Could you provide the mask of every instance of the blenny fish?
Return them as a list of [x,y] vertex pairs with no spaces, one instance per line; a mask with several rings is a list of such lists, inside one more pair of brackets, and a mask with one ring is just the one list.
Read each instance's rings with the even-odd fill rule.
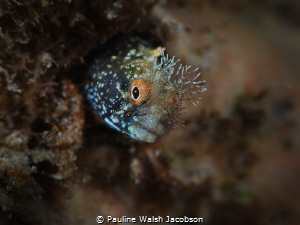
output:
[[200,75],[197,68],[191,71],[190,66],[182,66],[174,57],[170,58],[164,51],[163,47],[155,46],[149,41],[145,40],[138,36],[130,35],[125,35],[106,44],[99,55],[94,59],[89,69],[89,80],[85,87],[88,99],[94,109],[104,121],[107,124],[112,128],[127,135],[136,140],[147,142],[155,142],[158,136],[164,134],[169,127],[177,127],[180,121],[179,117],[185,107],[182,106],[183,100],[190,100],[195,106],[198,102],[198,98],[197,93],[205,91],[204,81],[198,79]]

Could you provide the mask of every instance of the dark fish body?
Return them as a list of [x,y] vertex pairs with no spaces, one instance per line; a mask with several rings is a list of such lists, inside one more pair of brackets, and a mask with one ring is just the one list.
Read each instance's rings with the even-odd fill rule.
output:
[[168,127],[175,127],[181,110],[182,110],[181,103],[184,98],[188,99],[194,104],[198,103],[193,94],[205,91],[205,87],[201,85],[204,81],[196,81],[200,74],[194,73],[198,70],[189,71],[189,67],[180,65],[175,69],[176,63],[179,61],[174,61],[174,56],[171,60],[163,52],[163,48],[159,47],[153,47],[151,43],[136,36],[123,36],[123,37],[108,45],[98,57],[93,62],[89,71],[89,81],[86,87],[88,100],[99,115],[109,126],[138,140],[148,142],[154,142],[156,138],[164,133]]

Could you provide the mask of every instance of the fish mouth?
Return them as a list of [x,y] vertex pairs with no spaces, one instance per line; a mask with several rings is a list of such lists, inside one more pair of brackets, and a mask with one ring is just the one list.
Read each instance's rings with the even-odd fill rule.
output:
[[139,124],[140,123],[136,123],[138,124],[132,125],[127,129],[129,130],[132,137],[138,140],[147,142],[152,143],[156,141],[157,137],[163,134],[165,130],[163,126],[160,124],[156,124],[156,127],[151,127]]
[[152,115],[147,115],[147,113],[142,110],[127,109],[124,113],[124,117],[128,118],[131,124],[128,128],[128,135],[137,140],[152,143],[156,141],[157,137],[165,133],[165,128],[160,121],[160,117],[150,114]]
[[[129,128],[130,134],[131,132],[132,137],[138,140],[146,142],[151,143],[155,142],[158,136],[158,135],[155,134],[150,132],[149,131],[142,128],[137,128],[134,126],[133,126]],[[130,129],[131,128],[133,129]]]

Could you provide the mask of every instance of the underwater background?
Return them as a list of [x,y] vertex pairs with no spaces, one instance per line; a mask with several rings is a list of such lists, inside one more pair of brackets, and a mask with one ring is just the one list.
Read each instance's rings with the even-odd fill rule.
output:
[[[203,218],[205,224],[277,224],[300,225],[300,119],[299,95],[300,90],[300,2],[296,0],[242,0],[187,0],[115,0],[101,1],[91,0],[65,1],[45,0],[1,0],[0,5],[0,224],[96,224],[96,216],[111,216],[117,218],[147,216]],[[90,56],[117,35],[138,33],[148,37],[154,37],[170,56],[175,56],[183,64],[198,67],[207,89],[202,95],[197,106],[187,108],[188,114],[183,115],[184,125],[174,129],[170,129],[153,143],[145,143],[134,140],[108,127],[97,115],[88,102],[85,88]]]

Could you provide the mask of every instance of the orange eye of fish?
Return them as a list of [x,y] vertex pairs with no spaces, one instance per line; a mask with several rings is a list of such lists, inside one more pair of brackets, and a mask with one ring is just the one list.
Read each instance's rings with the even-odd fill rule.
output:
[[138,79],[134,80],[130,88],[130,93],[131,101],[133,105],[140,105],[146,102],[150,97],[152,93],[152,82],[143,78]]

